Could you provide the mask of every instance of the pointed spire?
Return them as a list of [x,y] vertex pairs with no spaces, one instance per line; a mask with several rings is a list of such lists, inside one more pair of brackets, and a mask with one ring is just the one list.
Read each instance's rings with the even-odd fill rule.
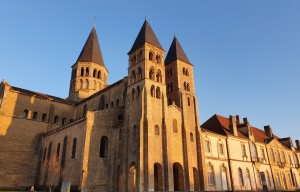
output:
[[141,45],[146,42],[159,48],[163,50],[163,49],[155,34],[146,18],[145,20],[142,27],[139,32],[137,37],[132,47],[129,52],[129,53],[133,51],[133,50],[137,48]]
[[191,63],[184,52],[174,33],[174,38],[170,47],[167,55],[165,61],[165,65],[166,65],[176,60],[180,60],[186,63],[191,64]]
[[93,62],[104,66],[104,62],[102,56],[98,40],[95,26],[94,25],[85,44],[77,60],[77,62]]

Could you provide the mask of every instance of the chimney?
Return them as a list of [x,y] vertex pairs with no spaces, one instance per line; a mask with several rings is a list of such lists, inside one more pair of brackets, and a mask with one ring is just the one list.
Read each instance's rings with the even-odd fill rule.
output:
[[240,125],[240,119],[239,115],[236,115],[236,124],[239,125]]
[[273,138],[272,127],[271,129],[270,125],[266,125],[265,127],[264,125],[264,130],[266,135],[270,138]]
[[249,123],[247,117],[243,118],[243,123],[247,125]]
[[237,127],[235,119],[235,117],[231,115],[229,117],[229,128],[232,134],[236,136],[237,136]]
[[297,149],[300,150],[300,141],[299,140],[295,140]]

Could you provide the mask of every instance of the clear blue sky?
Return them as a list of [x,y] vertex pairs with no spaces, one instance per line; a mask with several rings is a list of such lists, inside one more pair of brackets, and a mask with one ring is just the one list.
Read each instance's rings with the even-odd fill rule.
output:
[[155,1],[47,1],[13,1],[1,1],[0,12],[0,78],[15,86],[65,98],[68,96],[71,65],[75,62],[93,25],[95,14],[97,17],[96,26],[104,61],[109,71],[109,84],[113,83],[127,75],[128,60],[127,54],[135,39],[146,16],[163,47],[167,52],[175,32],[190,60],[194,65],[195,83],[199,104],[201,124],[215,113],[225,116],[238,114],[242,117],[246,116],[252,125],[261,128],[265,125],[270,124],[274,133],[282,137],[290,136],[294,139],[300,139],[300,1],[260,1],[256,0],[242,1],[194,1],[190,2],[177,0]]

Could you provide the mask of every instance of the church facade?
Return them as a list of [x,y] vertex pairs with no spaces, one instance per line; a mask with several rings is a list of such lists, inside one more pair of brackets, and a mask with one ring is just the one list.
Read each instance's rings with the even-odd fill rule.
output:
[[[262,190],[266,185],[269,190],[296,190],[300,184],[299,171],[300,148],[298,140],[296,149],[289,138],[281,139],[272,134],[270,127],[266,127],[265,131],[252,127],[246,119],[243,124],[232,116],[227,118],[216,115],[200,126],[197,99],[195,94],[193,65],[189,60],[175,36],[165,57],[165,52],[147,20],[145,20],[128,54],[128,76],[110,85],[107,84],[108,72],[102,56],[95,27],[91,31],[87,40],[76,62],[72,67],[68,99],[64,99],[12,86],[3,80],[0,87],[0,189],[12,189],[30,186],[61,186],[63,181],[70,181],[73,190],[88,191],[199,191]],[[271,149],[276,151],[271,154]]]

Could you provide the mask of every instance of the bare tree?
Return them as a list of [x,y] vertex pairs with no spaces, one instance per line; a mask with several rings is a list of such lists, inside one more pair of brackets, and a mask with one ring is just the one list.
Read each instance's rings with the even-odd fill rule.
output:
[[51,155],[53,156],[44,164],[46,172],[47,172],[47,188],[48,188],[50,192],[53,192],[56,188],[57,187],[59,182],[59,178],[61,177],[63,173],[63,169],[62,169],[58,160],[59,160],[55,155]]

